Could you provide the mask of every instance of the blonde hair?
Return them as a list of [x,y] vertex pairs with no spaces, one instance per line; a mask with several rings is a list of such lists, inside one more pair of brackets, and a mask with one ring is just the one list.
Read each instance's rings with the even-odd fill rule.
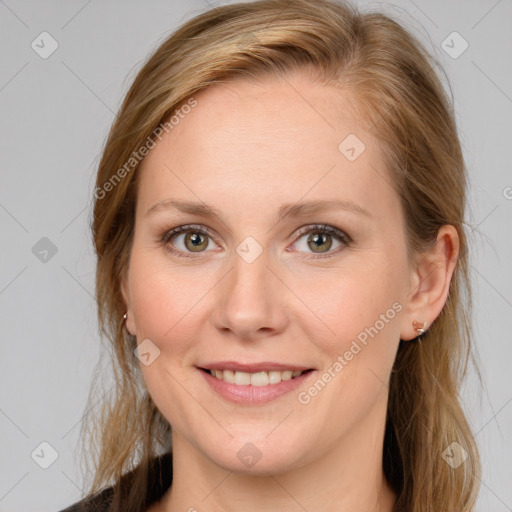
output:
[[[140,147],[155,139],[155,129],[170,118],[194,94],[212,84],[234,78],[258,78],[270,73],[282,74],[299,69],[310,69],[323,84],[334,84],[351,95],[373,134],[381,142],[390,176],[399,195],[407,226],[408,248],[412,252],[425,250],[434,242],[440,226],[452,224],[460,236],[460,254],[445,308],[419,343],[401,342],[391,376],[383,461],[386,478],[397,493],[396,511],[425,512],[434,510],[471,512],[476,498],[480,468],[477,448],[459,400],[459,389],[471,355],[471,295],[467,243],[464,224],[466,193],[466,173],[452,106],[434,69],[433,59],[417,39],[390,17],[377,12],[360,13],[352,4],[330,0],[267,0],[216,7],[187,22],[160,45],[136,76],[108,136],[97,173],[96,190],[92,228],[97,259],[96,289],[100,330],[111,344],[113,385],[97,415],[87,415],[81,434],[86,453],[93,462],[93,480],[87,496],[91,497],[102,488],[118,482],[126,471],[138,467],[126,496],[117,491],[110,510],[123,511],[140,510],[148,483],[148,467],[152,456],[171,451],[170,426],[147,394],[134,353],[136,339],[123,334],[124,303],[119,286],[127,270],[134,227],[138,164],[127,170],[126,163]],[[442,459],[442,452],[455,441],[469,454],[466,462],[454,469]],[[122,178],[113,183],[111,178],[123,168]],[[89,398],[91,411],[98,397],[92,393]]]

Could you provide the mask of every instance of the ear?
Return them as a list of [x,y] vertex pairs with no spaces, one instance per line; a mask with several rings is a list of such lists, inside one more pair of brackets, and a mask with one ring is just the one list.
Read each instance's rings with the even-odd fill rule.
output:
[[124,272],[121,278],[121,284],[120,286],[123,299],[125,305],[125,309],[127,314],[127,318],[125,321],[125,325],[130,335],[134,335],[136,332],[133,309],[129,291],[129,287],[128,283],[127,272]]
[[426,252],[418,255],[411,276],[411,289],[406,300],[406,306],[401,331],[401,339],[406,340],[414,339],[418,334],[412,322],[426,323],[425,330],[427,330],[441,312],[448,297],[450,285],[459,255],[459,238],[457,230],[451,225],[444,225],[439,230],[435,245]]

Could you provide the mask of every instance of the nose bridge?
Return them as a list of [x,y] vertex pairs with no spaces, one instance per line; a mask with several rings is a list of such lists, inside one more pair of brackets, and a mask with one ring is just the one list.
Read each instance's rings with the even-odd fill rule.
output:
[[233,263],[232,282],[233,289],[238,296],[238,300],[246,298],[247,303],[252,300],[263,299],[262,303],[267,303],[270,298],[267,296],[269,275],[270,274],[268,253],[264,252],[253,260],[247,260],[238,254],[234,259]]
[[[231,331],[239,337],[249,338],[259,332],[279,331],[284,327],[286,316],[279,298],[279,293],[274,282],[276,278],[270,268],[271,264],[267,251],[262,251],[258,254],[254,254],[254,247],[250,247],[250,240],[247,247],[242,242],[233,256],[232,269],[220,291],[221,296],[217,302],[214,317],[214,323],[218,329]],[[245,248],[246,252],[240,251]]]

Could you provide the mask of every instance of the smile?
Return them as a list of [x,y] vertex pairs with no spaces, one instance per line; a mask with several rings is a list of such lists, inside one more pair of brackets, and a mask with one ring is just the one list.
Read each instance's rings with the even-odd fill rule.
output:
[[[232,369],[222,369],[222,365],[216,364],[216,368],[210,368],[198,367],[199,372],[215,394],[230,402],[240,405],[256,405],[263,404],[282,396],[289,395],[311,377],[316,372],[312,369],[276,369],[278,368],[264,370],[262,365],[253,365],[250,369],[255,371],[243,371],[234,367],[239,365],[229,365]],[[245,369],[249,369],[246,365]]]

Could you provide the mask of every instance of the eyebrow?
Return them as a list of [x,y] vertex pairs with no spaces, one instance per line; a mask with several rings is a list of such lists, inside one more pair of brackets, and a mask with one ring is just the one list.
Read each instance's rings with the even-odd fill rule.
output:
[[[351,213],[368,217],[372,217],[368,211],[352,201],[336,200],[314,200],[310,201],[295,203],[285,203],[279,209],[276,224],[288,218],[297,217],[302,217],[328,210],[343,210]],[[175,209],[185,213],[201,216],[219,221],[223,224],[221,211],[203,202],[197,202],[172,199],[167,199],[154,204],[146,211],[146,216],[162,210],[171,209]]]

